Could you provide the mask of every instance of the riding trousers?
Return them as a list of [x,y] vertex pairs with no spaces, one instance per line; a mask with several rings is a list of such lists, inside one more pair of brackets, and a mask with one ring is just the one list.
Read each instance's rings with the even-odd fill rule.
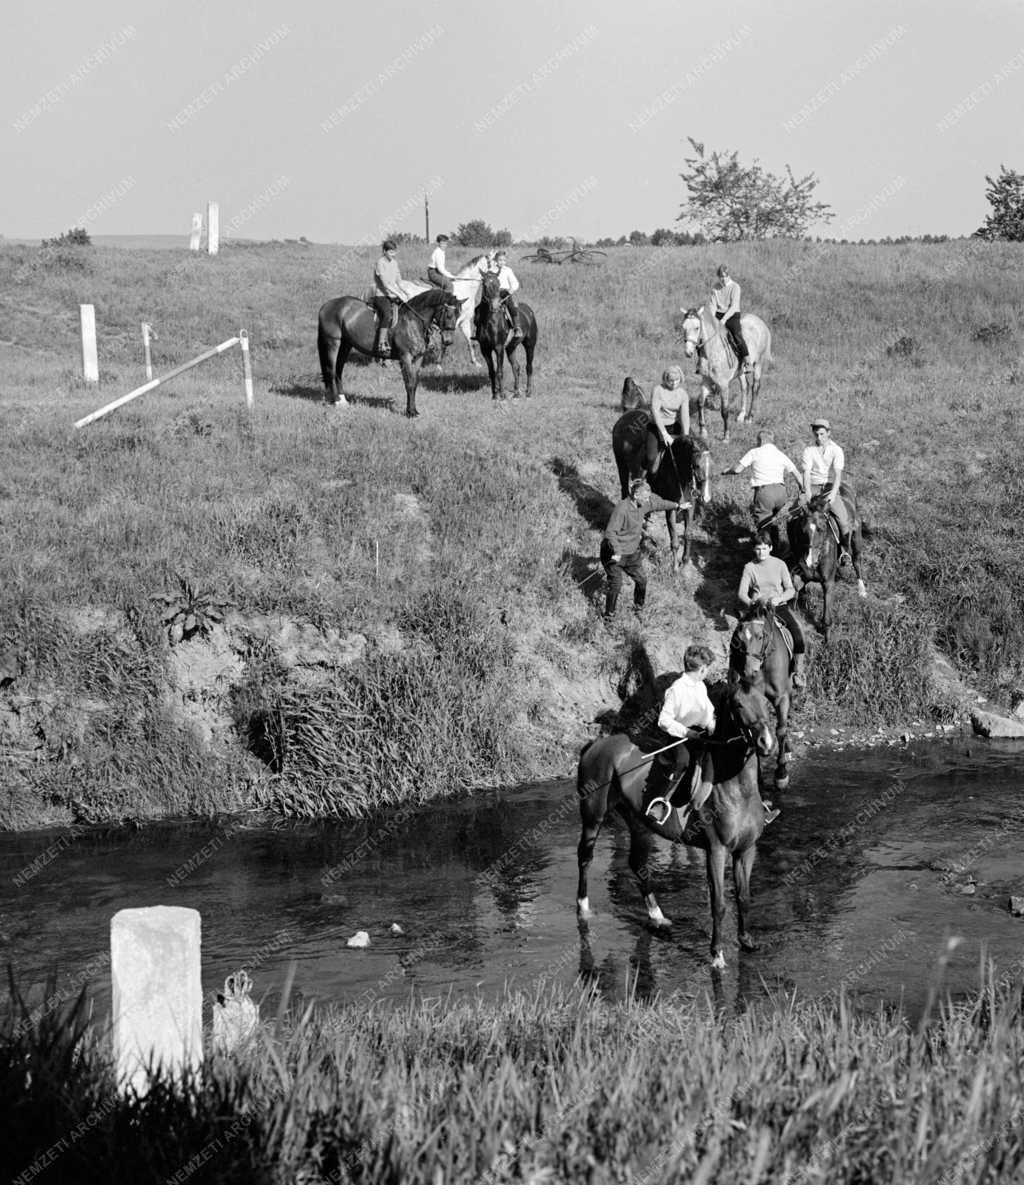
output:
[[392,329],[397,322],[398,311],[401,302],[386,296],[379,294],[373,297],[373,305],[380,319],[380,328]]
[[[646,467],[649,474],[657,473],[661,458],[665,450],[660,434],[653,422],[648,424],[645,446]],[[666,430],[673,442],[680,438],[681,433],[677,424],[669,426]]]
[[630,555],[620,556],[619,561],[613,561],[611,557],[615,554],[607,540],[601,540],[600,557],[608,578],[605,612],[606,617],[614,615],[623,582],[623,573],[627,574],[634,580],[634,608],[642,609],[646,599],[647,579],[643,563],[642,550],[638,549]]
[[[738,359],[742,363],[747,357],[749,352],[743,336],[741,324],[741,313],[735,313],[724,322],[724,327],[730,336]],[[716,313],[716,319],[721,320],[724,314]]]
[[757,523],[773,515],[787,503],[788,497],[785,483],[774,483],[754,487],[750,513]]
[[451,279],[432,266],[427,268],[427,278],[434,286],[438,287],[447,292],[453,292],[453,287]]

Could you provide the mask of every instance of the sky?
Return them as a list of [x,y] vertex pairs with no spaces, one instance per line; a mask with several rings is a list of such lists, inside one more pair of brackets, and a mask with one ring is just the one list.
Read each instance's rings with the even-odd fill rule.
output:
[[693,139],[778,174],[816,175],[816,194],[836,215],[809,232],[837,238],[973,233],[988,213],[985,176],[1024,164],[1024,0],[737,0],[719,5],[665,0],[446,0],[435,2],[281,0],[100,0],[71,6],[64,0],[15,0],[5,16],[5,69],[0,74],[0,236],[39,239],[82,225],[93,235],[180,234],[187,239],[193,213],[218,202],[222,238],[307,238],[315,242],[375,243],[388,231],[424,232],[424,196],[429,200],[431,236],[477,217],[519,239],[572,235],[589,240],[675,226],[687,193],[680,174]]

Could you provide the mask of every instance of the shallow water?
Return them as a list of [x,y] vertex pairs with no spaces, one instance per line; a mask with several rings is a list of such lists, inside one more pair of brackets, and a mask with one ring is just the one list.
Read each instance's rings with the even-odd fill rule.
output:
[[[202,914],[204,994],[208,999],[229,973],[246,964],[266,1007],[273,1007],[293,964],[296,995],[336,1002],[529,988],[541,980],[571,985],[582,971],[610,999],[634,992],[706,996],[736,1008],[772,992],[821,999],[844,985],[850,998],[864,1007],[901,1003],[912,1017],[920,1013],[950,938],[959,940],[942,972],[942,990],[962,995],[978,985],[981,956],[992,958],[1000,975],[1024,969],[1024,921],[1009,914],[1008,896],[1024,892],[1024,750],[1014,744],[961,739],[894,750],[812,752],[797,763],[790,789],[776,799],[784,813],[763,838],[753,880],[752,927],[762,946],[758,954],[739,955],[731,899],[726,928],[726,972],[708,969],[709,920],[702,854],[658,841],[654,879],[662,909],[675,922],[667,937],[652,933],[627,863],[628,833],[615,821],[601,835],[590,874],[591,923],[582,933],[574,913],[578,819],[573,785],[566,781],[495,793],[357,824],[241,825],[155,824],[136,831],[45,832],[0,836],[0,942],[20,991],[35,1003],[46,1000],[46,981],[68,996],[88,986],[102,1015],[109,1003],[109,921],[117,909],[159,904],[195,907]],[[359,929],[371,934],[368,949],[348,949],[345,941]]]

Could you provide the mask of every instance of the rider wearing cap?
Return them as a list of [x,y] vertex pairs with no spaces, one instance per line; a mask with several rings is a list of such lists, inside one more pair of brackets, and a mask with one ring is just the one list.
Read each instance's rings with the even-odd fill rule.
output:
[[374,281],[375,293],[372,303],[379,317],[374,353],[384,365],[390,355],[389,332],[396,322],[399,305],[406,303],[407,299],[397,259],[397,244],[389,239],[382,242],[382,256],[377,260],[374,270]]
[[431,283],[447,292],[452,292],[452,282],[456,277],[447,269],[445,253],[449,237],[445,234],[439,234],[436,238],[436,246],[431,256],[429,265],[427,269],[427,276]]
[[826,495],[825,507],[835,520],[840,540],[840,564],[849,562],[851,538],[853,526],[845,500],[839,494],[845,466],[844,450],[831,438],[830,420],[820,417],[811,422],[814,444],[806,447],[803,452],[803,491],[808,500],[819,494]]
[[679,366],[672,365],[664,371],[661,385],[655,387],[652,393],[650,405],[651,416],[646,439],[646,458],[648,474],[653,475],[658,471],[664,451],[680,436],[689,434],[690,427],[689,404],[689,395],[685,388],[683,372]]

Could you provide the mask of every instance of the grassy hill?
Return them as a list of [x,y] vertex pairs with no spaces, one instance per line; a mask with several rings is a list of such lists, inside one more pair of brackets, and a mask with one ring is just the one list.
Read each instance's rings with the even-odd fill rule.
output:
[[[711,511],[698,534],[695,565],[673,577],[663,547],[653,556],[649,622],[606,632],[599,620],[598,534],[618,492],[609,439],[625,374],[649,387],[677,355],[672,318],[705,294],[719,254],[706,248],[617,249],[602,266],[514,264],[541,326],[533,399],[495,405],[460,343],[443,369],[425,374],[418,421],[407,422],[399,373],[352,361],[345,373],[351,408],[323,407],[315,348],[316,308],[331,295],[364,292],[376,251],[304,245],[228,246],[217,258],[170,250],[0,248],[2,399],[0,403],[0,653],[0,748],[11,771],[0,814],[7,826],[268,805],[287,811],[363,811],[384,800],[433,797],[478,785],[568,772],[579,744],[650,674],[676,668],[687,641],[711,641],[723,659],[745,545],[748,488],[741,478],[715,479]],[[966,242],[873,247],[784,243],[738,245],[727,254],[746,301],[773,329],[775,355],[754,426],[742,426],[723,449],[717,416],[711,422],[715,473],[743,455],[760,423],[797,460],[813,414],[830,416],[869,522],[867,603],[842,590],[832,646],[813,645],[809,688],[795,719],[871,725],[954,716],[957,706],[931,673],[934,646],[979,690],[1010,706],[1024,693],[1024,588],[1019,579],[1021,300],[1007,280],[1023,263],[1019,245]],[[154,325],[157,374],[247,328],[252,342],[257,407],[246,413],[237,352],[231,352],[78,431],[73,420],[144,382],[140,321]],[[81,383],[78,303],[96,305],[102,382],[98,393]],[[165,615],[196,632],[171,646]],[[416,278],[427,260],[402,255],[403,273]]]

